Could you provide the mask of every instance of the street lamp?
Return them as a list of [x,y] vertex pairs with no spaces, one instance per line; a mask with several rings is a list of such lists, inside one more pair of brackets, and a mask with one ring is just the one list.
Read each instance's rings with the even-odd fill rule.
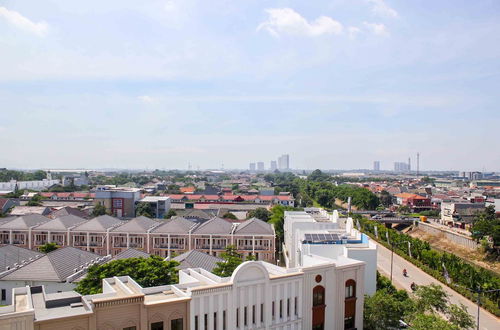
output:
[[[393,262],[394,246],[398,246],[402,244],[408,244],[408,250],[410,251],[410,242],[408,241],[403,241],[405,242],[393,243],[391,241],[391,262],[390,279],[390,280],[392,284],[393,270]],[[409,252],[410,255],[411,252]]]

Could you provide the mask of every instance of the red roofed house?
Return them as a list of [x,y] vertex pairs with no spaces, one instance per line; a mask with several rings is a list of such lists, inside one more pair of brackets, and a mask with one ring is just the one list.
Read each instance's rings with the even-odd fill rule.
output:
[[408,206],[412,212],[416,212],[424,210],[429,210],[432,208],[431,203],[431,198],[421,196],[416,194],[408,193],[401,193],[395,195],[397,204],[403,206]]

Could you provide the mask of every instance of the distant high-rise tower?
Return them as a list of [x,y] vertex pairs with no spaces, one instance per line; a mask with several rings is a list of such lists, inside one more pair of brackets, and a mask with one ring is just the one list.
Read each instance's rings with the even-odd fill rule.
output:
[[373,166],[373,170],[377,172],[380,171],[380,161],[374,161]]
[[289,162],[289,156],[288,154],[284,154],[278,158],[278,168],[281,170],[286,170],[290,169]]
[[418,178],[419,175],[419,153],[417,153],[417,163],[416,174]]
[[273,171],[277,170],[277,162],[273,160],[273,161],[270,162],[270,170]]
[[256,170],[256,164],[254,163],[250,163],[249,166],[249,170],[253,172]]
[[264,163],[265,162],[257,162],[257,170],[259,171],[263,171],[265,170]]

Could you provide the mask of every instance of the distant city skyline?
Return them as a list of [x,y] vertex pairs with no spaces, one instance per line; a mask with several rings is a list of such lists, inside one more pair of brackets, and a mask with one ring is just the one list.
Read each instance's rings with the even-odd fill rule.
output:
[[403,162],[421,152],[421,170],[500,171],[500,94],[500,2],[485,0],[457,3],[452,0],[419,2],[398,0],[362,1],[333,0],[270,2],[261,0],[239,1],[164,0],[141,3],[134,1],[6,1],[0,3],[0,147],[0,168],[162,168],[193,169],[248,168],[248,162],[264,161],[266,170],[276,155],[287,152],[292,160],[290,167],[298,169],[372,169],[374,160],[380,160],[381,170],[389,170],[396,161]]

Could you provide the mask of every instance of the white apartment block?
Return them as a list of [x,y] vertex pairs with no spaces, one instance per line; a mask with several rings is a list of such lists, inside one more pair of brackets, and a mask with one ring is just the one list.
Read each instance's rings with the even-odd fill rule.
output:
[[330,215],[324,209],[314,208],[307,208],[303,211],[285,211],[284,230],[285,234],[283,250],[287,267],[299,267],[307,265],[311,256],[318,256],[333,260],[345,262],[356,260],[366,262],[364,285],[366,294],[373,294],[376,290],[376,274],[377,256],[376,245],[364,234],[355,229],[351,217],[344,220],[339,217],[336,210]]

